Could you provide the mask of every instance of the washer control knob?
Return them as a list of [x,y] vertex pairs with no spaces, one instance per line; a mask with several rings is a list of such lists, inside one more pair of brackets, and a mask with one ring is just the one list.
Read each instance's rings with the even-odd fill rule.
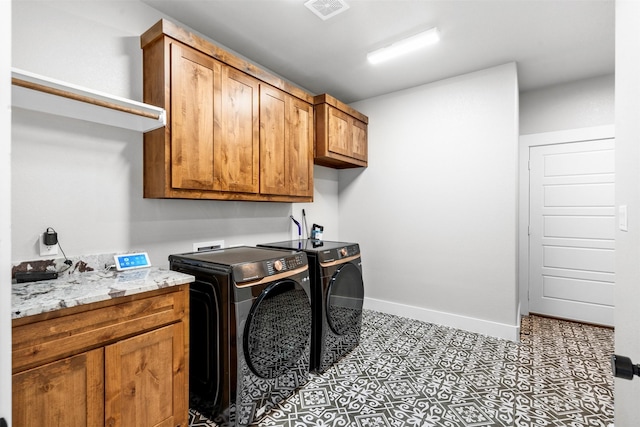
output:
[[346,248],[342,248],[341,250],[340,248],[340,255],[344,257],[344,255],[345,257],[348,253]]
[[281,271],[283,268],[283,264],[281,260],[275,260],[273,266],[276,271]]

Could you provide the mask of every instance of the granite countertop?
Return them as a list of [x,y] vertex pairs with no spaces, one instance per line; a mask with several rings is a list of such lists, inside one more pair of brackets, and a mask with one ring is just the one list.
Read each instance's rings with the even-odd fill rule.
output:
[[79,305],[103,301],[118,297],[130,295],[193,282],[195,278],[189,275],[156,267],[147,268],[123,272],[109,271],[96,271],[66,275],[54,280],[12,284],[12,318],[15,319]]

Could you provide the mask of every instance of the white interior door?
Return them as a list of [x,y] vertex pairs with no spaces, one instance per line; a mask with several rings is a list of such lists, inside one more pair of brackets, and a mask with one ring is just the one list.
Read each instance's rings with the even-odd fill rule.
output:
[[591,323],[613,326],[615,242],[615,209],[614,205],[615,171],[614,138],[534,147],[530,147],[530,232],[529,304],[530,312]]

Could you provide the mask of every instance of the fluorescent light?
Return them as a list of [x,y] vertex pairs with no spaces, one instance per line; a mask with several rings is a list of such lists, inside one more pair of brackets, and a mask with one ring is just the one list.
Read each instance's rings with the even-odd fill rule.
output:
[[401,55],[416,50],[425,46],[437,43],[439,40],[439,33],[437,28],[432,28],[432,29],[425,31],[401,40],[390,45],[367,54],[367,60],[373,64],[376,64]]

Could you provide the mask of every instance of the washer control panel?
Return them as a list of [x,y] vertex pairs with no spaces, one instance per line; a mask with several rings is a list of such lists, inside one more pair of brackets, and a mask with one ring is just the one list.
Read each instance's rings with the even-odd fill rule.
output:
[[267,274],[268,276],[276,274],[283,272],[294,270],[307,265],[307,261],[305,253],[296,253],[294,255],[272,260],[265,261],[266,266]]

